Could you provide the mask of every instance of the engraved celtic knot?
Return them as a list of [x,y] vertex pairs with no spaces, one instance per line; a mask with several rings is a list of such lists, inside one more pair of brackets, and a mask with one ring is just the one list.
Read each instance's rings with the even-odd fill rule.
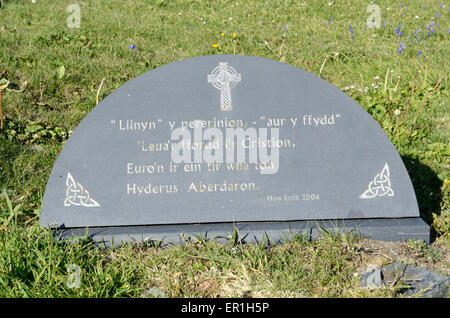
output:
[[64,202],[64,206],[72,206],[70,205],[89,207],[95,207],[100,206],[99,203],[92,199],[88,191],[84,189],[82,185],[74,180],[71,174],[70,175],[69,171],[66,180],[66,198]]
[[378,174],[375,177],[369,184],[367,190],[358,197],[361,199],[370,199],[374,198],[378,196],[394,196],[394,192],[391,187],[390,178],[390,173],[388,165],[386,163],[382,171]]

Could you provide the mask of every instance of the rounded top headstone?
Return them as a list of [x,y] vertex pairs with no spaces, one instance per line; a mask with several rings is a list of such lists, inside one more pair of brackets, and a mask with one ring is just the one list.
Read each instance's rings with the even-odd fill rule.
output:
[[[266,221],[418,217],[419,213],[413,187],[399,154],[379,125],[363,108],[344,93],[326,81],[294,66],[259,57],[236,55],[213,55],[187,59],[156,68],[126,83],[107,97],[88,114],[69,138],[55,163],[47,185],[41,212],[41,224],[71,227]],[[181,128],[193,138],[185,143],[190,152],[191,162],[176,163],[172,158],[178,140],[171,134]],[[234,144],[227,144],[227,133],[247,150],[247,161],[243,163],[227,162],[226,153]],[[222,163],[212,140],[207,140],[206,134],[223,137]],[[215,155],[216,161],[208,162],[205,158],[207,153]],[[249,160],[252,149],[257,155],[256,161]],[[274,168],[270,173],[263,173],[267,166]],[[276,131],[278,138],[271,138]]]

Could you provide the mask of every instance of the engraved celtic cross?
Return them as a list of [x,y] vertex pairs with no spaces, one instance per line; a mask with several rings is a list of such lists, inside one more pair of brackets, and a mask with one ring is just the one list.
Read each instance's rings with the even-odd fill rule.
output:
[[219,64],[208,76],[208,82],[211,83],[215,87],[220,90],[221,94],[220,100],[221,110],[224,111],[228,111],[232,110],[231,90],[237,83],[241,81],[241,74],[237,73],[233,67],[229,66],[227,62],[219,62]]

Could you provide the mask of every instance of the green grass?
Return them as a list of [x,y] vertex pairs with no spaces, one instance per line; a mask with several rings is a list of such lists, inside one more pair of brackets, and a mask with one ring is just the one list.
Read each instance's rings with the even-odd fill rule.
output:
[[[357,288],[358,276],[354,275],[361,262],[356,247],[360,239],[346,235],[325,237],[310,243],[299,235],[287,244],[275,247],[256,245],[226,244],[205,240],[192,241],[184,246],[175,246],[164,248],[149,247],[144,244],[123,246],[118,248],[102,249],[85,240],[70,244],[57,241],[48,233],[33,222],[25,232],[14,216],[9,221],[2,224],[0,240],[0,297],[151,297],[157,292],[167,297],[301,297],[309,296],[336,297],[348,297],[358,294],[364,296],[365,291],[359,292]],[[79,287],[70,287],[73,272],[69,270],[71,263],[79,267],[80,279]],[[389,296],[395,294],[395,290],[387,288],[370,295]]]
[[[150,288],[157,287],[167,296],[312,296],[331,297],[397,296],[394,288],[370,291],[358,289],[355,273],[370,262],[383,262],[399,257],[449,274],[448,251],[450,237],[449,162],[449,59],[449,3],[442,9],[437,0],[380,2],[382,24],[386,22],[385,28],[371,29],[366,27],[368,1],[303,1],[141,1],[135,0],[81,1],[81,28],[72,30],[66,26],[67,6],[74,1],[36,1],[0,0],[0,77],[10,82],[2,97],[3,128],[0,132],[0,297],[67,297],[82,296],[99,297],[142,296]],[[310,243],[299,238],[288,244],[274,247],[233,245],[199,241],[182,247],[160,248],[145,246],[126,246],[103,251],[86,242],[67,245],[55,242],[47,231],[37,225],[44,190],[51,168],[70,133],[96,104],[97,93],[100,100],[129,80],[156,67],[181,59],[208,54],[240,54],[260,56],[291,64],[320,76],[350,95],[379,122],[401,155],[413,182],[422,216],[433,227],[435,243],[427,248],[414,241],[393,244],[396,254],[375,258],[365,247],[369,241],[347,236],[329,236]],[[69,264],[79,265],[82,276],[80,288],[67,288]],[[435,32],[428,37],[426,25],[435,20]],[[393,30],[400,24],[403,35],[399,40]],[[399,43],[405,43],[405,51],[397,53]],[[127,49],[130,43],[138,47],[134,50]],[[350,23],[354,32],[353,39],[349,29]],[[420,41],[415,32],[420,28]]]

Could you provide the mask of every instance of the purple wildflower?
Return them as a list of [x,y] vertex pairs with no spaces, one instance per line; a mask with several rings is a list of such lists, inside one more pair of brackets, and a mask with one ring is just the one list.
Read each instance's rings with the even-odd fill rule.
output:
[[332,17],[329,17],[329,20],[328,25],[330,25],[332,21]]
[[439,11],[436,11],[435,16],[437,19],[439,16]]
[[421,54],[421,51],[419,50],[417,53],[418,58]]
[[383,28],[386,28],[386,21],[384,21],[383,26]]
[[401,25],[400,23],[395,30],[394,28],[395,36],[396,38],[400,38],[403,34],[404,33],[400,31]]
[[420,36],[419,32],[421,32],[421,31],[420,27],[419,29],[415,31],[415,34],[417,35],[419,42],[420,40]]
[[128,47],[130,51],[134,50],[136,47],[136,45],[134,44],[130,45],[128,46],[130,47]]
[[285,24],[283,28],[283,33],[287,32],[286,31],[287,24]]
[[443,7],[445,5],[442,3],[440,3],[440,7]]
[[401,53],[404,49],[405,51],[405,43],[399,43],[398,46],[399,47],[397,51],[399,52],[397,53]]
[[428,30],[427,37],[428,37],[432,34],[433,34],[435,30],[434,27],[434,21],[430,21],[430,22],[426,27],[429,31]]
[[354,32],[352,28],[351,24],[349,24],[349,30],[351,33],[352,38],[354,38]]

